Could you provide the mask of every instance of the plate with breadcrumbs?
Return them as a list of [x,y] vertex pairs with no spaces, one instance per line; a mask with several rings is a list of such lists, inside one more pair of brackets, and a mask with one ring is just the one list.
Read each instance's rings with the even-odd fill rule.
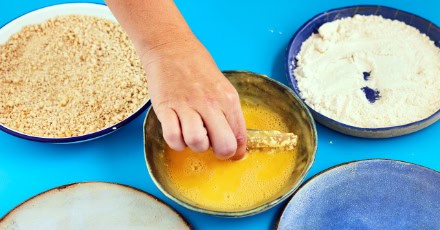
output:
[[147,80],[145,72],[130,40],[106,6],[97,4],[75,3],[50,6],[26,14],[12,21],[0,29],[0,129],[10,134],[30,140],[55,143],[67,143],[84,141],[103,136],[117,130],[147,109],[150,105],[147,89]]

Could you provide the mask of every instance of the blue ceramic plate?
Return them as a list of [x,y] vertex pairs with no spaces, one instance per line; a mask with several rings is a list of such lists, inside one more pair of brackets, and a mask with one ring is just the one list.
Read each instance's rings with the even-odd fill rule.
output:
[[[37,24],[54,17],[63,15],[77,14],[95,16],[114,21],[116,20],[110,11],[106,6],[100,4],[82,3],[71,3],[69,4],[63,4],[47,7],[33,11],[18,18],[5,25],[4,27],[0,28],[0,44],[4,44],[12,34],[19,32],[23,27],[32,24]],[[35,141],[53,143],[69,143],[80,142],[95,139],[111,133],[117,130],[138,116],[150,106],[150,101],[148,100],[144,105],[131,115],[122,121],[109,127],[108,127],[96,132],[74,137],[58,138],[41,137],[25,134],[9,128],[1,124],[0,125],[0,130],[18,137]]]
[[[294,75],[293,71],[296,67],[296,57],[300,50],[302,43],[310,37],[313,33],[317,33],[318,28],[324,23],[347,17],[351,17],[357,14],[364,15],[379,15],[385,18],[398,20],[416,28],[429,37],[433,41],[435,41],[436,46],[440,48],[440,28],[431,22],[416,15],[410,13],[387,7],[381,6],[367,6],[353,6],[331,10],[317,15],[304,24],[294,35],[290,41],[286,51],[286,61],[285,65],[289,83],[296,94],[300,96],[300,91],[297,86],[297,82]],[[371,138],[382,138],[398,136],[408,134],[424,128],[432,124],[440,118],[440,109],[428,118],[415,122],[398,126],[378,128],[362,128],[348,125],[337,121],[321,114],[309,107],[314,118],[320,123],[330,128],[345,134],[362,137]]]
[[440,173],[424,167],[399,161],[377,159],[354,162],[343,164],[327,170],[313,177],[307,182],[295,193],[283,212],[277,226],[278,230],[302,229],[440,229]]

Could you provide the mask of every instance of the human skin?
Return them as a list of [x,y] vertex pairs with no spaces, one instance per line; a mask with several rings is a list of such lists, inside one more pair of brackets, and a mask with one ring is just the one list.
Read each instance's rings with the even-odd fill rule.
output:
[[209,53],[192,32],[172,0],[106,0],[107,4],[132,41],[143,65],[148,78],[149,92],[153,108],[162,126],[164,139],[171,148],[180,151],[187,146],[196,152],[204,152],[211,146],[216,156],[220,159],[240,159],[246,154],[246,128],[238,93],[232,85],[223,75]]

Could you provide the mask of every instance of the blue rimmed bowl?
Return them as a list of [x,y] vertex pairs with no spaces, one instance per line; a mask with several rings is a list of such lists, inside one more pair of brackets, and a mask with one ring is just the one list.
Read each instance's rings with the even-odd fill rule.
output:
[[[114,21],[116,20],[107,6],[101,4],[85,3],[71,3],[67,4],[61,4],[47,7],[36,10],[17,18],[0,28],[0,44],[4,44],[10,37],[12,35],[20,31],[24,26],[41,23],[49,19],[57,16],[74,14],[94,16]],[[151,104],[149,99],[137,111],[118,123],[95,132],[79,136],[58,138],[56,137],[44,137],[29,135],[7,127],[7,126],[0,124],[0,129],[7,133],[24,139],[41,142],[54,143],[71,143],[87,141],[107,135],[117,130],[134,119],[147,109]]]
[[[296,67],[296,57],[300,51],[303,42],[309,38],[313,33],[317,33],[319,27],[325,23],[339,19],[353,16],[357,14],[362,15],[378,15],[388,19],[393,19],[401,21],[416,28],[421,32],[427,35],[434,42],[436,46],[440,48],[440,28],[433,23],[423,18],[413,14],[396,9],[382,6],[363,5],[361,6],[353,6],[335,9],[318,14],[301,26],[297,32],[293,36],[288,45],[286,52],[285,68],[290,86],[297,95],[300,96],[300,91],[297,85],[297,81],[294,74],[294,70]],[[348,125],[323,115],[307,105],[316,121],[325,126],[332,129],[345,134],[355,136],[369,138],[382,138],[393,137],[408,134],[422,129],[436,122],[440,117],[440,109],[430,116],[425,119],[403,125],[379,128],[364,128]]]

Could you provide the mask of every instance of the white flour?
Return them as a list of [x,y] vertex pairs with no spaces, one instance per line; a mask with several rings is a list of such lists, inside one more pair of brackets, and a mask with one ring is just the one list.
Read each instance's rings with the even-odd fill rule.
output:
[[[390,20],[377,16],[363,16],[357,15],[352,18],[347,18],[324,24],[319,29],[319,33],[313,35],[304,42],[297,57],[297,67],[294,71],[302,97],[308,105],[318,112],[333,119],[352,126],[367,128],[387,127],[406,124],[426,118],[440,109],[440,50],[426,35],[422,34],[415,28],[395,20]],[[374,102],[374,94],[376,90],[376,99]],[[366,91],[369,95],[370,101],[366,96]]]

